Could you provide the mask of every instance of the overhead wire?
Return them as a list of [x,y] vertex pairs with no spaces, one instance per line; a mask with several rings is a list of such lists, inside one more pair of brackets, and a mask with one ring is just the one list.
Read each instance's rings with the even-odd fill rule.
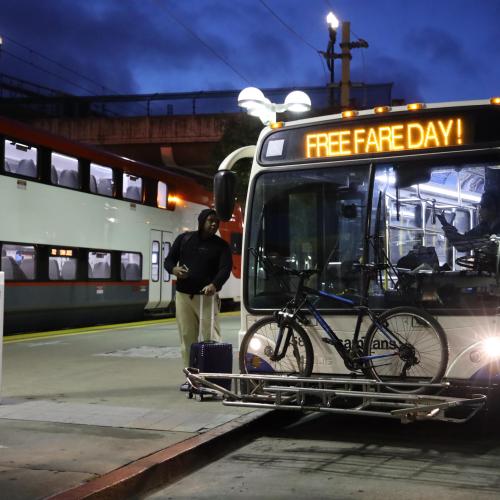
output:
[[227,60],[221,55],[212,47],[199,36],[188,26],[172,13],[167,4],[166,12],[172,19],[180,25],[202,44],[206,48],[236,74],[244,81],[250,85],[250,81],[239,71]]
[[263,7],[267,9],[282,25],[307,46],[316,52],[320,58],[325,78],[326,78],[326,71],[324,59],[322,55],[322,51],[319,50],[306,40],[288,24],[263,0],[259,0]]
[[[31,53],[58,66],[66,71],[70,72],[79,77],[82,78],[106,91],[110,92],[115,95],[122,95],[118,92],[114,91],[69,67],[62,64],[27,46],[7,36],[3,36],[3,38]],[[95,91],[83,86],[78,83],[50,70],[43,67],[16,54],[6,49],[3,45],[0,50],[9,56],[23,63],[33,67],[54,77],[69,84],[74,87],[84,91],[92,96],[97,94]],[[134,106],[139,106],[142,112],[145,106],[139,103],[134,103]],[[126,106],[126,103],[115,103],[121,106]]]

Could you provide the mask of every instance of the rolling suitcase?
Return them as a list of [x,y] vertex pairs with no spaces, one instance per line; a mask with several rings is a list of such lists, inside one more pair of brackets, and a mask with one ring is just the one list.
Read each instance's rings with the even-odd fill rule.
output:
[[[191,345],[190,352],[190,367],[195,368],[204,373],[232,373],[232,360],[233,356],[232,349],[232,344],[228,343],[212,341],[202,341],[201,329],[203,318],[203,304],[205,297],[201,295],[200,304],[200,316],[198,337],[199,341]],[[189,392],[189,398],[195,394],[199,395],[201,399],[204,394],[209,395],[218,395],[215,391],[208,389],[196,389],[192,387]],[[208,379],[208,380],[231,391],[231,379]],[[214,329],[215,313],[215,296],[212,297],[211,318],[211,323],[210,330],[212,335]]]

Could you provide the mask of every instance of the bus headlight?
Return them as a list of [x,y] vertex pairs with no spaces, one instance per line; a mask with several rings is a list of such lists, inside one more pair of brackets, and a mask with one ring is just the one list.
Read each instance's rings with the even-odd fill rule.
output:
[[482,348],[483,352],[488,358],[493,359],[500,358],[500,337],[490,337],[482,340]]

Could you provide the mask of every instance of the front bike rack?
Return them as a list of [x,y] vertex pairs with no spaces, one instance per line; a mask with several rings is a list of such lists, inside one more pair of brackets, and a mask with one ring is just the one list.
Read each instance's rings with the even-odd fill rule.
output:
[[[300,377],[281,375],[260,375],[246,374],[200,373],[195,369],[185,368],[184,371],[191,385],[195,388],[205,387],[220,394],[224,405],[255,408],[325,412],[343,414],[373,416],[398,419],[403,423],[427,420],[463,423],[473,417],[486,404],[486,396],[480,393],[469,398],[448,397],[435,394],[416,394],[395,392],[388,389],[387,385],[376,380],[346,377]],[[411,382],[391,382],[390,386],[401,390],[424,386],[430,393],[450,388],[450,384],[446,382],[435,384]],[[217,379],[233,379],[232,390],[225,389],[216,383]],[[453,408],[460,409],[453,415]]]

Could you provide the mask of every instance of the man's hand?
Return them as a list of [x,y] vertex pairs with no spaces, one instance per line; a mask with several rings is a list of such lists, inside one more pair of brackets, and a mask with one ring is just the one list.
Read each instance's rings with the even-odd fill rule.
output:
[[211,283],[203,288],[202,291],[204,295],[211,296],[215,294],[217,290],[216,289],[215,285]]
[[183,265],[184,266],[175,266],[172,271],[172,273],[179,279],[187,278],[189,271],[187,267]]

